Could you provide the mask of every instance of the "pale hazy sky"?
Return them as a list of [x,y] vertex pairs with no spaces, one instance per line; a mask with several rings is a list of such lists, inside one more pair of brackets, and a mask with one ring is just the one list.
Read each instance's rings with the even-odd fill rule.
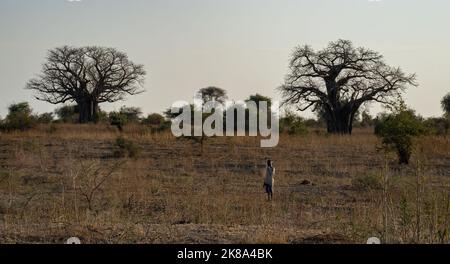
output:
[[102,109],[109,110],[119,109],[121,105],[140,106],[146,112],[160,112],[177,100],[191,100],[194,92],[200,88],[212,85],[227,89],[230,98],[240,100],[256,92],[279,99],[275,88],[281,84],[286,73],[289,57],[294,47],[301,44],[310,44],[316,49],[323,48],[329,42],[340,38],[352,40],[356,46],[364,46],[383,53],[388,64],[402,67],[406,72],[417,73],[420,87],[410,89],[406,95],[407,103],[424,116],[441,116],[440,100],[450,89],[450,0],[383,0],[379,1],[359,0],[145,0],[0,0],[0,115],[5,117],[7,104],[29,100],[36,112],[52,111],[56,106],[34,100],[31,91],[23,89],[27,81],[39,73],[48,49],[66,44],[75,46],[96,45],[115,47],[126,52],[134,62],[144,64],[148,73],[145,86],[147,92],[115,104],[103,105]]

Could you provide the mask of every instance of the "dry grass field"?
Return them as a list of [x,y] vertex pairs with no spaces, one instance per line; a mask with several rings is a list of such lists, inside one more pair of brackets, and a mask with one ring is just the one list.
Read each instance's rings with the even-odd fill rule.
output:
[[[143,127],[126,127],[122,137],[133,142],[131,158],[117,147],[116,140],[119,135],[115,128],[101,125],[57,125],[24,132],[0,134],[0,243],[63,243],[68,237],[77,236],[85,243],[365,243],[368,237],[379,236],[387,243],[450,243],[450,137],[427,137],[419,140],[410,166],[397,166],[395,156],[376,149],[381,145],[370,129],[357,129],[353,136],[328,136],[314,131],[305,136],[282,135],[278,148],[260,149],[258,138],[212,138],[205,141],[203,151],[196,141],[175,138],[169,133],[151,134]],[[271,158],[276,168],[274,201],[268,203],[263,188],[263,172],[266,158]]]

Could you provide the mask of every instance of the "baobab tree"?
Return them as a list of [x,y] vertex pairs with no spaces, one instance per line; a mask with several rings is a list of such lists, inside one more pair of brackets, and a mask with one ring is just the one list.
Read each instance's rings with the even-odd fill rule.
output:
[[405,74],[400,68],[390,67],[383,61],[383,56],[376,52],[362,47],[355,48],[349,40],[339,40],[329,44],[327,48],[320,51],[315,51],[309,46],[298,47],[293,54],[289,66],[289,70],[284,83],[279,89],[283,98],[283,104],[296,106],[298,110],[303,111],[310,108],[314,111],[322,111],[327,123],[327,129],[329,133],[351,134],[355,115],[363,104],[370,102],[376,102],[387,105],[393,105],[401,99],[402,93],[408,86],[416,86],[415,74]]
[[99,109],[99,104],[108,102],[110,103],[122,100],[128,95],[133,95],[143,92],[142,86],[146,72],[143,65],[135,64],[129,60],[126,54],[113,48],[97,47],[77,47],[63,46],[49,51],[46,62],[44,63],[41,74],[36,78],[29,81],[26,88],[36,91],[36,99],[48,102],[54,104],[59,104],[69,102],[74,102],[78,105],[80,123],[85,123],[94,121]]

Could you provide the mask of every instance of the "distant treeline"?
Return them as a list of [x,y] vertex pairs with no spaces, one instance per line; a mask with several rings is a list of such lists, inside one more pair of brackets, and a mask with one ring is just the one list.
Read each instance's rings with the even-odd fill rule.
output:
[[[19,130],[23,131],[33,128],[39,124],[79,123],[79,110],[77,105],[64,105],[58,108],[53,112],[49,112],[40,114],[34,113],[28,102],[21,102],[9,106],[7,115],[3,120],[0,116],[0,130],[4,132]],[[170,130],[171,120],[177,116],[172,114],[169,109],[161,113],[152,113],[144,116],[142,109],[139,107],[123,106],[117,111],[106,112],[100,109],[95,117],[95,123],[109,124],[117,127],[120,131],[125,126],[129,124],[139,124],[150,126],[153,132],[160,132]],[[303,118],[295,112],[287,110],[282,115],[280,119],[280,132],[295,135],[302,135],[306,134],[310,131],[326,127],[326,118],[321,111],[316,111],[316,118]],[[442,99],[441,103],[445,114],[441,117],[424,118],[416,114],[413,110],[405,108],[401,111],[406,111],[424,126],[429,134],[443,135],[448,134],[450,123],[450,93]],[[393,115],[386,113],[381,113],[374,117],[366,109],[355,116],[354,127],[374,127],[375,131],[379,123]],[[271,98],[256,94],[248,97],[247,101],[254,101],[258,104],[261,101],[268,101],[271,105]],[[202,94],[203,89],[198,93],[203,96],[205,100],[215,100],[220,101],[226,99],[226,93],[222,89],[214,87],[214,89],[223,91],[220,97],[212,98],[206,98],[211,95]],[[203,114],[205,118],[211,114]]]
[[[424,118],[416,114],[414,110],[408,108],[403,104],[389,113],[382,113],[373,118],[366,110],[354,116],[353,126],[360,127],[373,127],[375,134],[381,138],[383,147],[387,151],[397,152],[399,164],[408,164],[411,156],[414,151],[415,138],[425,135],[439,135],[446,136],[450,127],[450,93],[441,100],[442,107],[445,113],[442,117],[432,118]],[[50,126],[49,132],[56,130],[55,123],[79,123],[79,110],[77,105],[65,105],[58,108],[52,113],[35,114],[27,102],[9,105],[8,114],[5,119],[0,119],[0,131],[5,132],[30,130],[40,124],[46,124]],[[153,113],[144,117],[140,107],[123,107],[118,111],[106,112],[99,109],[94,118],[95,122],[115,126],[121,133],[125,125],[136,124],[149,127],[152,133],[164,132],[170,130],[173,119],[178,117],[169,110],[165,110],[164,114]],[[305,119],[291,111],[285,111],[280,120],[280,132],[292,135],[305,135],[311,130],[321,134],[327,126],[327,116],[321,111],[317,111],[317,119]],[[205,99],[219,101],[224,100],[226,93],[222,89],[208,87],[200,90],[198,94]],[[254,101],[258,107],[261,100],[271,104],[271,98],[257,94],[249,97],[246,101]],[[200,143],[203,150],[203,142],[207,138],[203,136],[197,137],[188,137]],[[120,138],[116,141],[122,145],[128,146],[127,140]],[[204,120],[213,113],[201,113]],[[245,109],[245,118],[249,118],[249,109]],[[213,92],[213,98],[208,98],[212,94],[206,95],[205,91]],[[200,111],[191,104],[191,111]],[[227,111],[222,110],[225,120]],[[269,120],[272,113],[268,113]],[[219,90],[220,96],[216,95]]]

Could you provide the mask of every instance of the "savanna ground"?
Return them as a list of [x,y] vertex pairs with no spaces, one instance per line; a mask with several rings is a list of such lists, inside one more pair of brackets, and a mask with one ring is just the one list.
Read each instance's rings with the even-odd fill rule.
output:
[[[0,243],[63,243],[68,237],[77,236],[85,243],[365,243],[368,237],[377,236],[387,243],[448,243],[450,224],[450,138],[435,136],[420,139],[409,166],[398,167],[395,156],[378,149],[380,142],[370,129],[357,129],[353,136],[331,136],[313,131],[305,136],[282,135],[278,148],[262,149],[258,138],[212,138],[205,141],[202,151],[197,141],[175,138],[169,133],[151,134],[144,126],[126,127],[122,137],[130,141],[121,150],[115,141],[119,135],[115,128],[104,125],[51,125],[24,132],[0,134]],[[263,187],[263,174],[266,157],[274,160],[276,169],[274,202],[267,202]]]

